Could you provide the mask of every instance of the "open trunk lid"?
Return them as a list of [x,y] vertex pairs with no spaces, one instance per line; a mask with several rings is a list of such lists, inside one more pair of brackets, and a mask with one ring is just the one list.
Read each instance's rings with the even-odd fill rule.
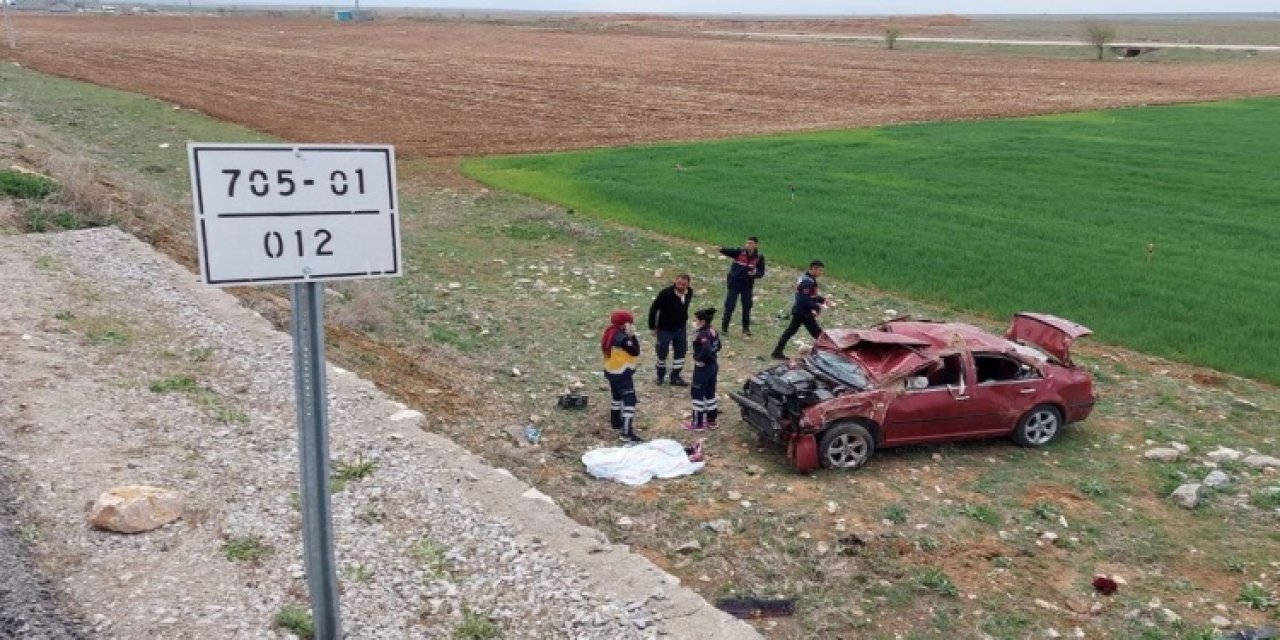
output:
[[1066,366],[1073,366],[1070,357],[1070,348],[1075,339],[1092,334],[1090,329],[1074,322],[1048,314],[1022,312],[1015,315],[1004,337],[1010,341],[1034,345]]

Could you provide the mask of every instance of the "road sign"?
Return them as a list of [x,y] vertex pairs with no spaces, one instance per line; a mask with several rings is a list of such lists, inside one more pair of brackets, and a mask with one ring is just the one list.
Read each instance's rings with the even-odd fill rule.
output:
[[207,285],[222,286],[282,283],[397,276],[401,273],[400,235],[393,146],[188,143],[201,278]]
[[334,558],[329,489],[328,423],[324,349],[323,290],[319,281],[401,275],[394,149],[389,146],[188,143],[201,278],[210,286],[292,283],[295,396],[298,417],[304,558],[316,640],[338,640],[343,637]]

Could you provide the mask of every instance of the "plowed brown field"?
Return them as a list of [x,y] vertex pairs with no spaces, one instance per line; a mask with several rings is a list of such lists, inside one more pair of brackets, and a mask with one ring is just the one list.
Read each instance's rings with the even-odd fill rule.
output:
[[886,50],[874,47],[792,42],[755,42],[676,33],[641,34],[399,20],[355,24],[299,19],[23,15],[14,20],[22,42],[17,50],[0,49],[0,55],[46,72],[143,93],[296,141],[394,142],[405,154],[433,157],[559,149],[782,131],[1015,115],[1280,94],[1280,58],[1228,63],[1165,64],[1081,61]]

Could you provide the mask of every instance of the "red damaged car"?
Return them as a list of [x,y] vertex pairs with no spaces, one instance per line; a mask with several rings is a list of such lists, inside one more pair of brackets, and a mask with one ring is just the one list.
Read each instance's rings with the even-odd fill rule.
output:
[[837,329],[823,333],[805,357],[759,372],[730,396],[740,405],[744,420],[758,430],[763,438],[786,445],[788,458],[800,473],[819,467],[853,469],[865,465],[877,448],[989,437],[1010,437],[1021,446],[1042,446],[1053,440],[1068,423],[1086,419],[1096,402],[1090,374],[1070,361],[1070,347],[1074,340],[1092,333],[1088,328],[1054,316],[1034,313],[1018,313],[1003,338],[966,324],[896,319],[865,329]]

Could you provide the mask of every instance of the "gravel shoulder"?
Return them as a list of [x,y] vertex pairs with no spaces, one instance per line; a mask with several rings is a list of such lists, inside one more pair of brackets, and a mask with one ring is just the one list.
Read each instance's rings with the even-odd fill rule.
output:
[[[290,637],[272,621],[285,604],[306,604],[296,492],[298,475],[289,338],[224,292],[201,286],[191,274],[118,229],[0,238],[0,375],[0,477],[13,478],[14,514],[0,514],[0,531],[34,531],[33,556],[72,609],[96,635],[114,638]],[[332,496],[345,630],[351,638],[448,638],[464,618],[487,617],[508,638],[759,637],[751,627],[724,614],[640,556],[567,518],[547,497],[447,440],[419,429],[419,421],[364,379],[329,366],[331,451],[334,461],[372,463],[372,472]],[[177,489],[187,497],[184,518],[151,533],[126,536],[91,529],[85,522],[86,505],[104,489],[123,484],[151,484]],[[256,562],[235,562],[223,551],[226,541],[252,538],[269,552]],[[157,382],[184,376],[195,379],[195,391],[160,394],[150,389]],[[51,631],[45,638],[77,637],[73,631]]]

